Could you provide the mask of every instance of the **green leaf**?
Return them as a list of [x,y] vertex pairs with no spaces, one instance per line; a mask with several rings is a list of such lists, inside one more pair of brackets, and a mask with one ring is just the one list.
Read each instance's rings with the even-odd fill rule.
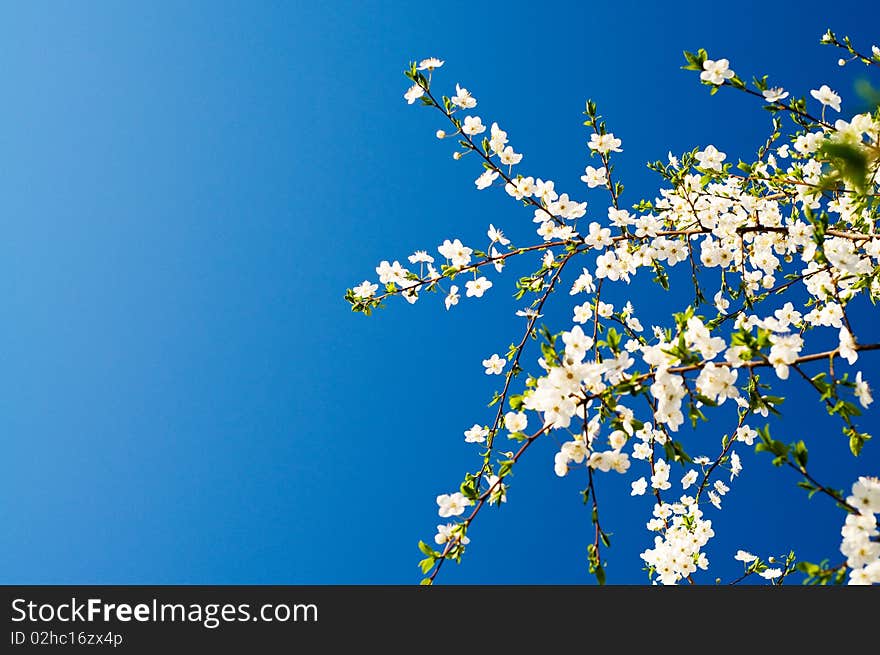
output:
[[808,459],[808,451],[803,441],[801,440],[791,445],[792,454],[795,460],[801,468],[802,470],[806,468]]
[[852,431],[849,441],[849,448],[854,456],[859,456],[860,453],[865,443],[870,437],[869,435]]
[[869,161],[866,154],[865,149],[854,144],[832,141],[826,141],[819,150],[819,154],[829,160],[837,176],[849,182],[855,189],[862,191],[866,188],[869,171]]

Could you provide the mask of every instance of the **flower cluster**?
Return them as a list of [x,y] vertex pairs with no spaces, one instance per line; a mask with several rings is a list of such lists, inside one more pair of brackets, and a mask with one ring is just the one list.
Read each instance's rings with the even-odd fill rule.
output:
[[847,558],[847,565],[851,570],[849,585],[865,585],[880,583],[880,532],[877,528],[877,514],[880,514],[880,478],[862,476],[852,485],[852,493],[847,499],[848,504],[858,510],[848,514],[841,532],[842,536],[841,551]]
[[712,520],[703,520],[702,513],[693,497],[683,495],[680,502],[671,504],[657,504],[654,508],[653,517],[648,523],[648,529],[663,532],[655,537],[654,548],[644,551],[641,556],[662,585],[672,585],[696,572],[698,568],[702,570],[708,569],[709,563],[705,554],[701,550],[715,534],[712,528]]

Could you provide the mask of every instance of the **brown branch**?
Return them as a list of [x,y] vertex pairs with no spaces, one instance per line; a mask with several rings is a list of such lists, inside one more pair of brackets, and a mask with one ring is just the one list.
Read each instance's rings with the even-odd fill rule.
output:
[[[479,513],[497,486],[500,485],[507,476],[499,476],[499,478],[488,490],[479,496],[476,505],[470,514],[462,523],[466,529]],[[447,541],[447,542],[433,571],[427,578],[432,585],[439,572],[448,554],[459,541]],[[527,439],[513,456],[512,460],[515,464],[522,455],[535,440],[550,429],[549,425],[542,428]]]

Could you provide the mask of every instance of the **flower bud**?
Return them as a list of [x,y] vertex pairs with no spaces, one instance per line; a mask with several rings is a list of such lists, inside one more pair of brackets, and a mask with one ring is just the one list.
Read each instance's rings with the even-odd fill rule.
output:
[[436,134],[436,138],[441,139],[445,138],[446,134],[444,130],[437,130]]

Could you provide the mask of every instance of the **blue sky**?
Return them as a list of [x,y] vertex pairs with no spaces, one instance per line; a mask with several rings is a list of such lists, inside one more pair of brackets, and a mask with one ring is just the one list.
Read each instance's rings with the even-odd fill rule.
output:
[[[454,487],[476,460],[461,431],[486,417],[491,384],[479,361],[506,346],[520,329],[504,276],[484,299],[445,313],[437,297],[412,307],[398,302],[369,319],[351,314],[341,295],[384,259],[400,258],[451,237],[482,243],[490,221],[525,241],[531,217],[500,193],[474,191],[475,163],[452,161],[450,143],[436,141],[437,116],[402,102],[406,61],[434,54],[447,60],[435,83],[451,88],[459,81],[477,95],[484,122],[499,120],[533,172],[599,207],[604,200],[577,181],[588,161],[581,112],[591,96],[625,146],[617,168],[626,184],[625,203],[654,195],[657,183],[643,162],[706,143],[744,159],[766,134],[767,116],[750,99],[726,92],[710,98],[692,74],[679,70],[684,48],[728,57],[741,76],[763,73],[800,94],[827,81],[851,102],[856,71],[836,67],[837,54],[816,44],[827,25],[869,46],[875,13],[867,2],[837,2],[830,19],[826,4],[746,2],[721,8],[662,8],[654,3],[512,3],[375,3],[4,3],[0,8],[0,222],[0,358],[1,518],[5,531],[0,581],[16,583],[417,583],[417,539],[430,539],[438,522],[433,497]],[[537,444],[516,474],[506,508],[481,515],[464,564],[444,569],[443,581],[462,583],[588,583],[585,558],[589,517],[578,496],[578,482],[552,475],[553,443]],[[732,554],[742,546],[766,556],[797,544],[805,558],[836,557],[840,514],[819,497],[807,503],[792,477],[771,470],[767,460],[748,455],[708,552],[719,576],[736,574]],[[627,482],[607,477],[598,489],[612,536],[609,582],[644,581],[637,554],[650,545],[648,500],[629,498]],[[838,429],[809,404],[787,413],[781,438],[812,438],[819,477],[840,488],[880,467],[880,444],[871,443],[853,464]],[[646,311],[668,312],[668,300],[638,284],[631,290]],[[866,355],[862,368],[872,381],[880,370]],[[875,411],[861,425],[877,426]]]

